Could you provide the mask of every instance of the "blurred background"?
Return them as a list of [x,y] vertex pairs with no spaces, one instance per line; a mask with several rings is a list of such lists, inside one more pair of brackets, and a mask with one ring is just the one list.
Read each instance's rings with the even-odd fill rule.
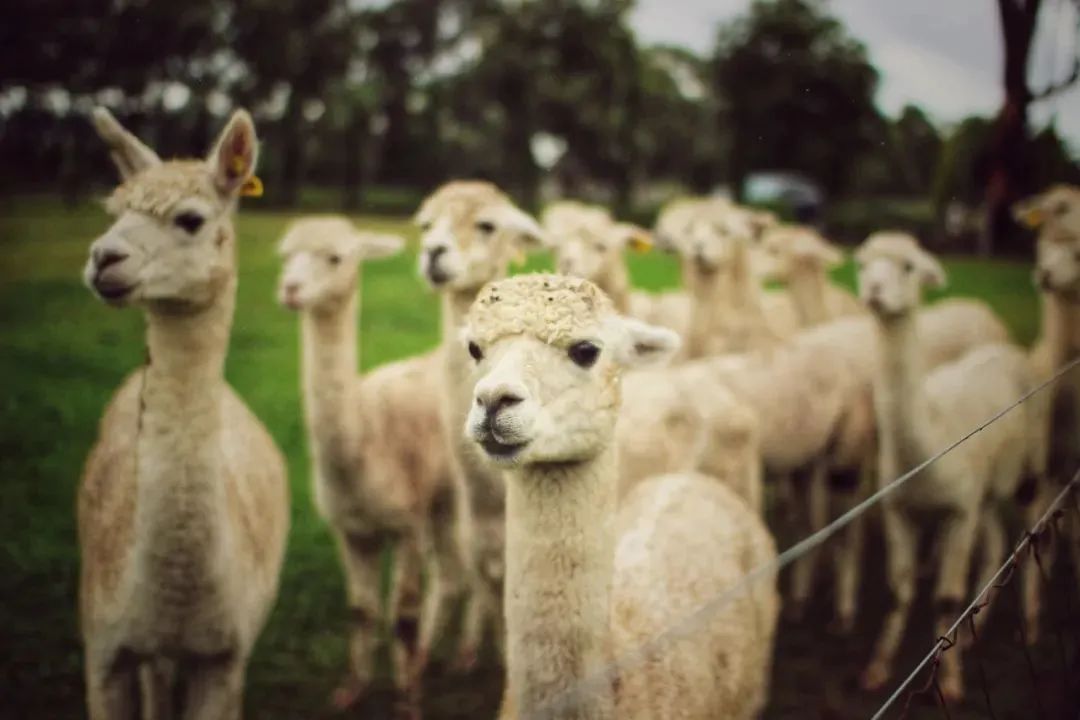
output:
[[[1038,301],[1029,276],[1034,243],[1009,220],[1009,204],[1053,182],[1080,182],[1079,0],[394,0],[5,0],[0,25],[0,462],[0,718],[82,717],[82,659],[75,613],[78,566],[74,513],[75,488],[103,407],[124,376],[143,361],[143,325],[138,313],[107,311],[80,284],[89,242],[109,225],[98,200],[115,184],[114,169],[85,115],[101,103],[164,157],[203,154],[234,106],[251,108],[261,137],[264,198],[245,200],[238,219],[241,281],[227,376],[276,438],[288,458],[293,495],[292,531],[278,602],[248,669],[248,718],[325,718],[326,699],[345,671],[345,614],[341,573],[329,535],[312,508],[300,402],[296,318],[275,305],[272,293],[280,265],[273,248],[289,218],[304,212],[343,211],[363,227],[416,237],[407,220],[427,192],[450,178],[487,178],[532,210],[562,195],[609,204],[619,216],[650,225],[663,202],[682,193],[725,194],[822,227],[830,239],[853,244],[880,227],[906,228],[947,259],[951,294],[979,296],[993,306],[1021,343],[1030,343],[1038,330]],[[885,697],[854,688],[886,605],[880,540],[872,536],[857,632],[847,640],[827,636],[829,597],[817,597],[809,620],[780,627],[769,718],[869,717]],[[417,278],[412,249],[365,270],[361,340],[363,369],[429,349],[439,341],[437,301]],[[1028,717],[1044,676],[1033,679],[1015,640],[1017,613],[1007,596],[996,610],[970,701],[951,717],[983,717],[979,687],[992,687],[998,717]],[[492,717],[501,693],[501,671],[489,660],[467,678],[447,672],[441,648],[428,681],[425,718]],[[654,253],[627,258],[635,285],[656,289],[678,284],[676,260]],[[898,666],[913,666],[934,640],[929,604],[918,606]],[[384,683],[350,717],[391,718],[395,704]],[[1060,668],[1052,638],[1030,656],[1035,669]],[[771,517],[781,548],[798,539]],[[911,717],[941,717],[940,710],[919,706]],[[537,256],[528,268],[550,267],[550,259]],[[851,285],[850,263],[835,276]]]
[[0,38],[0,187],[5,194],[57,190],[71,204],[111,177],[84,114],[100,102],[166,155],[204,147],[231,107],[252,108],[265,142],[262,167],[273,206],[409,213],[426,190],[451,177],[482,177],[495,181],[528,206],[563,193],[611,203],[623,214],[647,222],[663,200],[678,192],[721,192],[822,220],[840,239],[857,240],[873,227],[896,224],[958,250],[1022,253],[1002,209],[1011,201],[1051,182],[1078,178],[1073,148],[1080,137],[1080,100],[1068,92],[1077,78],[1077,13],[1075,0],[979,0],[973,3],[793,0],[247,0],[192,0],[182,3],[141,0],[8,0]]

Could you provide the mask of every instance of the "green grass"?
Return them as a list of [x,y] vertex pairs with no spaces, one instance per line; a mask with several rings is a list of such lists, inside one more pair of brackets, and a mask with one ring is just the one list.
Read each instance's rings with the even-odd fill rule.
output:
[[[68,211],[48,199],[9,202],[0,213],[0,472],[5,487],[0,512],[0,717],[17,708],[17,717],[72,717],[82,714],[81,663],[75,612],[78,561],[73,502],[82,463],[95,437],[98,418],[115,387],[143,358],[142,321],[138,312],[108,310],[81,287],[80,273],[90,241],[107,226],[108,218],[93,204]],[[270,430],[288,457],[293,501],[292,529],[279,600],[251,663],[247,696],[249,718],[312,717],[340,676],[345,660],[343,587],[334,549],[312,509],[299,401],[297,319],[277,306],[272,296],[278,268],[274,245],[289,215],[260,212],[250,202],[239,220],[240,276],[238,307],[227,371],[228,378]],[[413,251],[366,267],[362,325],[362,364],[367,368],[431,348],[437,341],[437,301],[416,277]],[[950,261],[951,292],[985,297],[1002,314],[1021,342],[1030,342],[1036,331],[1036,300],[1024,265]],[[653,289],[677,284],[677,266],[671,257],[648,255],[629,259],[636,283]],[[469,683],[435,680],[453,700],[428,717],[468,717],[488,707],[491,698],[472,700],[461,689]],[[369,216],[357,220],[365,226],[414,235],[403,220]],[[550,266],[546,258],[531,259],[528,269]],[[497,674],[487,672],[484,681],[497,692]],[[850,266],[837,275],[850,283]]]

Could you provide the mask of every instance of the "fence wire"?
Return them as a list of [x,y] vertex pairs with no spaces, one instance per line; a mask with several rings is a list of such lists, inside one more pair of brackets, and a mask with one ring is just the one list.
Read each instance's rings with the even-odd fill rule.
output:
[[604,691],[616,680],[619,672],[639,667],[663,647],[692,636],[710,619],[735,599],[747,593],[754,584],[765,578],[775,577],[783,568],[817,548],[928,467],[1012,411],[1080,365],[1080,356],[1060,367],[1048,378],[1025,393],[1021,397],[925,460],[875,492],[839,516],[829,524],[783,551],[773,560],[754,569],[745,576],[741,582],[718,595],[651,640],[628,652],[610,664],[530,712],[520,709],[522,718],[533,720],[545,720],[559,717],[591,694]]

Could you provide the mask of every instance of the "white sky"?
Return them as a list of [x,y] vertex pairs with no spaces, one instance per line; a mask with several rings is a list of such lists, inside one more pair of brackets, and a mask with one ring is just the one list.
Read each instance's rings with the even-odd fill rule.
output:
[[[1002,50],[996,0],[830,0],[830,11],[847,25],[849,32],[867,46],[869,57],[881,74],[877,99],[880,108],[892,115],[908,102],[918,104],[940,123],[952,123],[970,114],[992,115],[999,108]],[[711,51],[719,23],[746,13],[750,0],[638,0],[631,22],[643,42],[680,44],[702,53]],[[1056,31],[1059,35],[1055,77],[1064,77],[1071,68],[1070,51],[1075,18],[1070,0],[1044,0],[1029,71],[1032,88],[1043,87],[1050,73]],[[1033,125],[1040,126],[1056,113],[1057,126],[1075,152],[1080,150],[1080,83],[1053,99],[1035,105],[1031,117]]]

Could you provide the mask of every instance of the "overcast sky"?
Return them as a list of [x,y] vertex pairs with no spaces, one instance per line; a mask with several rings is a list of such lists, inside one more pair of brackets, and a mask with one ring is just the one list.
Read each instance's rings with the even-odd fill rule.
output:
[[[1001,102],[1000,82],[1002,55],[999,23],[995,0],[831,0],[831,12],[846,24],[850,33],[864,43],[881,76],[877,99],[880,108],[892,115],[907,102],[918,104],[940,122],[951,123],[970,114],[993,114]],[[718,23],[746,13],[750,0],[638,0],[631,22],[644,42],[681,44],[702,53],[710,51]],[[1064,0],[1044,0],[1029,75],[1033,88],[1042,87],[1050,73],[1052,49],[1057,46],[1056,77],[1068,75],[1075,20],[1071,3]],[[1056,112],[1058,128],[1067,138],[1074,153],[1080,150],[1080,83],[1054,99],[1036,105],[1031,122],[1041,126]]]

